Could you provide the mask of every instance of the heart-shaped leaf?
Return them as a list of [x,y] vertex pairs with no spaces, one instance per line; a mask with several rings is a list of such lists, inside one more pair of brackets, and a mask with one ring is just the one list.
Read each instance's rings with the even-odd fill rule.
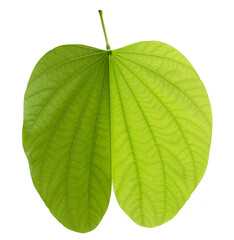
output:
[[174,48],[164,43],[154,41],[137,43],[111,51],[107,38],[101,12],[100,13],[107,45],[107,51],[81,45],[66,45],[55,48],[44,55],[34,68],[25,94],[24,107],[23,146],[28,159],[32,178],[36,189],[51,212],[64,226],[78,232],[89,232],[98,225],[107,209],[110,197],[112,178],[116,196],[120,206],[136,224],[148,227],[157,226],[173,218],[184,204],[199,183],[206,169],[211,141],[212,119],[210,104],[206,91],[195,70],[185,57]]

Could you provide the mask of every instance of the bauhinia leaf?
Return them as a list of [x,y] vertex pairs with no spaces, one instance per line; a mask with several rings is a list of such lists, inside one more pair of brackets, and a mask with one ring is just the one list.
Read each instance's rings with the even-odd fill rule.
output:
[[42,57],[33,70],[25,95],[24,106],[23,147],[28,158],[32,178],[36,189],[51,212],[65,227],[78,232],[88,232],[95,228],[101,220],[108,206],[111,189],[111,177],[113,180],[114,190],[119,204],[132,220],[141,226],[152,227],[160,225],[174,217],[187,200],[200,181],[206,169],[211,141],[212,123],[211,107],[205,88],[193,67],[181,53],[165,43],[153,41],[136,43],[116,50],[111,51],[107,37],[101,11],[100,13],[107,46],[107,51],[81,45],[66,45],[55,48]]

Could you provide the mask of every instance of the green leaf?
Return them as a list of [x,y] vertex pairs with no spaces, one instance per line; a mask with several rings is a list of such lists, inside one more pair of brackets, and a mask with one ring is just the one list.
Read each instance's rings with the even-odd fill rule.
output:
[[111,113],[112,161],[112,176],[115,193],[119,204],[134,222],[142,226],[151,227],[160,225],[174,217],[189,197],[200,181],[206,169],[211,141],[212,120],[210,104],[205,88],[199,78],[193,67],[183,55],[172,47],[161,42],[152,41],[133,44],[113,51],[110,59]]
[[51,212],[65,227],[78,232],[87,232],[93,230],[100,222],[108,206],[111,192],[111,179],[113,179],[114,190],[119,204],[132,220],[141,226],[150,227],[158,226],[173,218],[185,203],[200,181],[204,174],[207,164],[211,140],[212,126],[211,108],[205,88],[193,67],[181,53],[165,43],[154,41],[136,43],[116,50],[111,51],[100,10],[101,19],[107,46],[107,51],[81,45],[66,45],[55,48],[43,56],[35,67],[30,78],[25,95],[24,104],[23,144],[28,159],[32,179],[36,189]]
[[24,109],[23,144],[29,163],[33,182],[41,197],[52,213],[63,225],[70,229],[80,232],[86,232],[95,228],[101,220],[107,208],[110,199],[111,183],[110,140],[109,95],[108,59],[106,51],[96,49],[80,45],[65,45],[54,49],[43,56],[34,69],[25,94]]

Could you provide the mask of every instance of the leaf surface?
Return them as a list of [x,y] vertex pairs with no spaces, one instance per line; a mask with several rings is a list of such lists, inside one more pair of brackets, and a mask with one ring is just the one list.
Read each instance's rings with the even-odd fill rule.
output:
[[119,204],[134,222],[142,226],[151,227],[160,225],[174,217],[189,197],[200,181],[205,171],[207,164],[211,140],[212,120],[210,104],[206,91],[195,70],[185,57],[174,48],[164,43],[153,41],[136,43],[113,51],[110,60],[111,131],[112,153],[112,176],[115,193]]
[[151,227],[160,225],[174,217],[185,203],[200,181],[206,169],[211,141],[212,121],[211,108],[205,88],[193,67],[183,55],[171,46],[161,42],[151,41],[137,43],[112,51],[106,51],[81,45],[66,45],[55,48],[42,57],[32,72],[25,95],[24,106],[23,144],[28,159],[33,182],[39,194],[53,215],[66,227],[78,232],[88,232],[95,228],[101,220],[109,204],[112,177],[115,192],[119,205],[133,221],[142,226]]
[[111,184],[110,139],[109,94],[109,75],[108,58],[105,51],[81,45],[65,45],[56,48],[44,55],[33,70],[25,95],[24,108],[23,143],[24,149],[28,158],[33,182],[41,197],[51,212],[64,226],[75,231],[82,232],[91,231],[99,224],[107,208],[110,198]]

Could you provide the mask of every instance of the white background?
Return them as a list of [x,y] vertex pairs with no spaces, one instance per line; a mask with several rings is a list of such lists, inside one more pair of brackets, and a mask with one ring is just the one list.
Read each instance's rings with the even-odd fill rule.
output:
[[[0,185],[1,189],[0,202],[0,239],[4,240],[13,239],[44,239],[82,239],[87,240],[152,239],[165,240],[178,239],[183,240],[234,239],[234,116],[233,112],[234,94],[234,34],[234,9],[233,0],[196,0],[192,1],[186,0],[154,0],[150,1],[110,0],[80,1],[60,0],[5,0],[0,2],[0,105],[0,147]],[[99,226],[92,232],[84,234],[76,233],[65,228],[53,217],[40,198],[32,183],[27,160],[22,147],[21,135],[23,118],[23,98],[27,83],[33,68],[41,56],[54,47],[64,44],[82,44],[105,49],[105,42],[97,9],[103,9],[105,23],[110,44],[113,49],[139,41],[146,40],[157,40],[165,42],[173,46],[183,53],[194,66],[206,87],[210,98],[213,114],[213,132],[211,149],[208,167],[205,175],[200,184],[180,212],[170,222],[158,227],[149,229],[138,226],[120,209],[113,194],[107,211]]]

